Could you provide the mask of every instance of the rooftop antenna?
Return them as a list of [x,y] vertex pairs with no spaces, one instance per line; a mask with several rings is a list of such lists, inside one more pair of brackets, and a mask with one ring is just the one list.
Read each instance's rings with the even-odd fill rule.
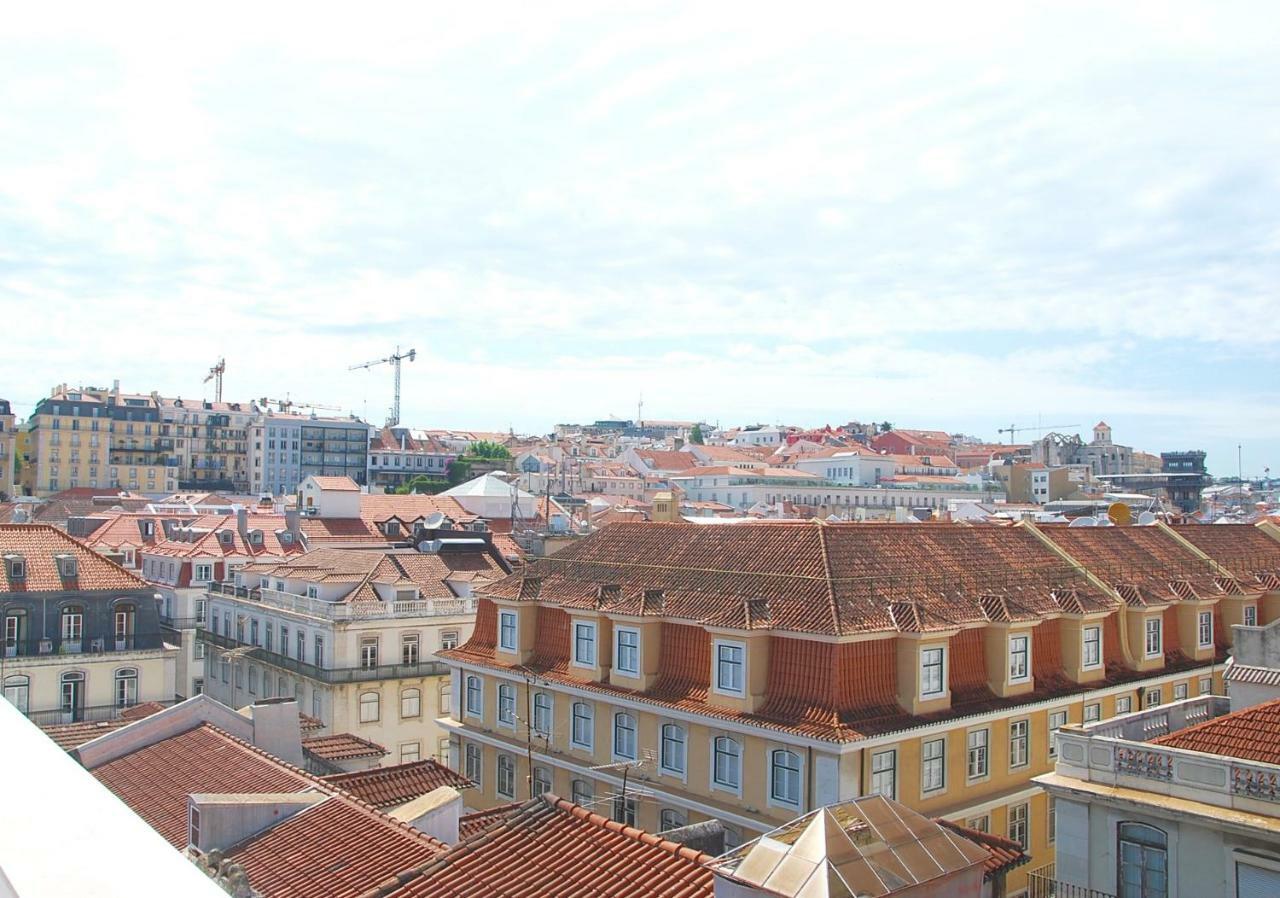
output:
[[411,349],[402,354],[398,345],[394,353],[387,357],[377,359],[364,363],[350,366],[349,370],[368,369],[381,364],[388,363],[394,366],[394,401],[387,422],[388,427],[398,426],[400,422],[401,398],[401,363],[406,359],[411,362],[416,359],[416,349]]
[[225,358],[220,358],[218,362],[210,368],[208,373],[203,382],[207,383],[211,380],[215,380],[215,401],[220,403],[222,400],[223,377],[225,372]]

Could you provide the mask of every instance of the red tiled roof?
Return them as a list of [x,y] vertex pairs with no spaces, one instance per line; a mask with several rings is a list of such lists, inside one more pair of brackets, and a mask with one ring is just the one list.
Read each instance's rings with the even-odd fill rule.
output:
[[713,889],[713,874],[705,864],[712,858],[659,837],[613,821],[548,793],[527,803],[505,820],[454,846],[425,869],[423,875],[390,894],[389,898],[534,898],[566,896],[588,898],[709,898]]
[[[23,581],[9,581],[6,569],[0,568],[0,592],[36,592],[70,590],[138,590],[147,586],[144,580],[95,552],[81,542],[48,524],[2,524],[0,528],[0,556],[10,553],[22,554],[26,563],[26,575]],[[71,554],[76,560],[76,578],[62,578],[55,554]]]
[[1278,699],[1215,718],[1151,740],[1153,744],[1186,750],[1233,757],[1238,759],[1280,765],[1280,703]]
[[204,724],[157,742],[92,769],[91,773],[175,847],[184,848],[188,840],[187,798],[192,793],[247,793],[299,791],[320,781],[261,752],[211,725]]
[[[1083,528],[1047,525],[1042,527],[1042,533],[1104,581],[1116,588],[1131,587],[1132,601],[1144,605],[1175,601],[1182,598],[1211,597],[1221,594],[1210,565],[1160,527],[1137,527]],[[1184,583],[1189,589],[1176,588],[1177,583]]]
[[1268,576],[1280,575],[1280,541],[1273,538],[1257,526],[1249,524],[1215,524],[1211,525],[1183,524],[1173,526],[1174,531],[1235,576],[1253,580],[1266,580]]
[[111,720],[49,725],[40,726],[41,730],[62,749],[69,751],[89,741],[126,725],[132,721],[118,718]]
[[490,827],[499,820],[504,820],[511,816],[525,805],[526,801],[517,801],[462,815],[459,819],[459,841],[463,841]]
[[410,826],[398,823],[359,803],[334,796],[300,812],[225,852],[227,859],[242,866],[254,891],[273,898],[348,898],[372,893],[398,876],[410,876],[440,854],[446,846]]
[[358,492],[361,488],[350,477],[342,476],[313,476],[311,478],[318,487],[323,490],[336,491],[351,491]]
[[935,818],[934,822],[987,849],[989,853],[984,865],[984,880],[990,880],[998,874],[1006,872],[1028,862],[1031,858],[1016,841],[1000,836],[971,829],[941,818]]
[[388,750],[382,746],[349,733],[306,737],[302,739],[302,746],[304,750],[324,760],[346,760],[371,757],[380,757],[389,754]]
[[689,451],[637,450],[636,454],[643,460],[650,469],[660,471],[682,471],[695,466],[698,459]]
[[399,805],[428,793],[442,786],[464,789],[474,786],[471,781],[434,760],[427,759],[414,762],[324,777],[326,781],[356,796],[374,807],[385,808]]

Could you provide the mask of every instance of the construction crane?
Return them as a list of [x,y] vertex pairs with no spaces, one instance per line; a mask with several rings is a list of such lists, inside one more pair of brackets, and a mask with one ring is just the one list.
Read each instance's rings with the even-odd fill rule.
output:
[[295,406],[302,408],[321,409],[335,411],[341,411],[341,408],[337,406],[293,400],[287,398],[283,400],[262,397],[258,400],[260,405],[266,407],[272,405],[276,406],[280,412],[287,412]]
[[402,354],[398,345],[395,352],[387,357],[373,360],[366,363],[351,366],[348,370],[368,369],[381,364],[388,363],[394,365],[394,402],[387,420],[387,427],[397,426],[400,422],[401,390],[401,364],[403,360],[413,361],[416,356],[416,349],[411,349]]
[[1082,426],[1078,424],[1060,425],[1032,425],[1021,426],[1012,424],[1007,428],[1001,428],[996,431],[999,433],[1009,433],[1010,444],[1014,443],[1016,433],[1024,431],[1038,430],[1039,431],[1063,429]]
[[215,380],[215,401],[220,403],[222,400],[223,377],[225,372],[225,358],[220,358],[216,365],[210,368],[208,373],[203,382],[207,383],[211,380]]

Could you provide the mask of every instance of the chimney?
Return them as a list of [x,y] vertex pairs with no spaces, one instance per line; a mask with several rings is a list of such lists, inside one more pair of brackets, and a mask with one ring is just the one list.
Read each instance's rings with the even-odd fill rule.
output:
[[301,542],[300,521],[300,513],[296,507],[291,508],[286,508],[284,513],[286,528],[287,531],[293,534],[295,541]]
[[408,824],[414,828],[450,846],[459,840],[459,820],[462,810],[462,796],[455,788],[442,786],[387,813],[393,818]]
[[253,725],[253,744],[259,748],[290,764],[300,767],[304,765],[298,705],[294,698],[261,699],[249,707],[249,715]]
[[278,793],[196,793],[188,795],[188,844],[207,854],[214,851],[223,851],[258,833],[287,820],[299,812],[328,800],[331,796],[319,791]]
[[237,530],[246,544],[249,542],[247,531],[247,511],[243,506],[235,505],[236,524]]

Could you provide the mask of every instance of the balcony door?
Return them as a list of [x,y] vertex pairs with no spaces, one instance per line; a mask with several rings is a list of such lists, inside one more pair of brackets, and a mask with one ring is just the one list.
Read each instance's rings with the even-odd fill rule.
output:
[[84,712],[85,676],[80,672],[71,671],[61,674],[61,709],[64,723],[70,723],[82,720]]
[[1119,845],[1118,872],[1118,898],[1168,898],[1168,874],[1167,837],[1164,832],[1154,827],[1139,823],[1121,823],[1118,828]]
[[118,605],[114,617],[115,650],[120,651],[131,649],[135,627],[136,613],[133,605]]
[[5,616],[4,643],[4,657],[14,657],[22,652],[22,645],[26,635],[26,618],[24,612],[12,611]]

